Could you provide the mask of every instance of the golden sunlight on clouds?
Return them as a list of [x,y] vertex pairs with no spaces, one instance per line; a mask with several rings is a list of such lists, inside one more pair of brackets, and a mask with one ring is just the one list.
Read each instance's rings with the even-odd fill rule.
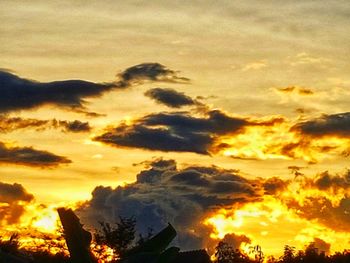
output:
[[342,138],[334,136],[317,137],[301,135],[297,131],[292,129],[293,124],[286,122],[282,122],[271,127],[257,126],[246,127],[244,132],[238,135],[224,136],[220,138],[220,142],[225,146],[222,152],[225,156],[241,159],[250,159],[263,160],[272,159],[289,160],[302,159],[309,163],[316,163],[325,159],[333,159],[343,155],[346,155],[350,147],[350,142],[348,138]]
[[[211,249],[229,233],[246,253],[255,245],[260,245],[266,255],[279,255],[287,244],[300,249],[316,239],[331,245],[331,252],[340,251],[350,247],[350,174],[347,170],[350,156],[350,79],[349,75],[350,7],[348,1],[298,1],[260,0],[232,1],[227,0],[179,1],[108,1],[58,0],[50,1],[0,0],[0,7],[0,189],[0,236],[6,237],[21,230],[21,247],[44,247],[52,252],[67,251],[62,238],[56,210],[58,206],[73,207],[84,225],[96,230],[99,221],[116,222],[120,216],[136,216],[139,233],[146,234],[149,226],[157,232],[169,222],[177,227],[179,247],[184,250],[204,248]],[[107,257],[113,254],[109,248],[93,244],[95,252],[100,249]],[[51,244],[45,237],[53,238]]]
[[251,239],[251,244],[246,244],[242,243],[242,247],[248,247],[254,245],[261,245],[264,252],[268,255],[280,255],[283,249],[283,245],[295,246],[298,249],[303,249],[316,238],[320,238],[326,242],[331,244],[331,252],[340,251],[347,249],[349,245],[350,233],[346,232],[335,231],[327,227],[321,225],[316,221],[312,221],[299,217],[296,211],[291,210],[281,201],[272,197],[267,197],[261,202],[247,204],[237,209],[222,209],[206,219],[203,223],[213,227],[213,231],[210,236],[213,240],[221,240],[228,234],[233,233],[237,235],[245,235]]

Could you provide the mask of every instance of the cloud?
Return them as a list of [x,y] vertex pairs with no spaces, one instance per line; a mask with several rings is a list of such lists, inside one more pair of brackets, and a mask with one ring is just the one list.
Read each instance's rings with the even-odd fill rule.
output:
[[113,89],[116,86],[112,83],[102,84],[79,80],[74,80],[56,81],[44,83],[21,78],[11,73],[2,71],[0,74],[0,81],[2,84],[0,87],[0,112],[6,112],[36,108],[44,105],[49,104],[74,108],[82,108],[85,103],[84,98],[91,97],[96,97],[109,90]]
[[177,230],[178,234],[177,244],[186,249],[194,249],[203,247],[209,240],[210,227],[204,226],[201,222],[206,216],[214,210],[228,206],[239,205],[260,200],[263,193],[263,187],[255,181],[247,180],[233,170],[227,170],[216,167],[191,166],[180,169],[174,160],[157,159],[149,164],[149,168],[140,172],[137,176],[137,181],[122,187],[113,188],[100,186],[96,187],[92,194],[92,199],[83,206],[79,208],[78,212],[84,224],[96,225],[98,221],[105,220],[113,222],[120,216],[136,216],[138,231],[146,232],[148,227],[152,227],[156,232],[171,222]]
[[328,254],[330,253],[331,244],[330,244],[319,238],[314,238],[314,241],[311,243],[313,244],[315,248],[317,248],[319,253],[325,252],[323,253]]
[[200,102],[198,102],[190,97],[181,92],[179,92],[173,89],[167,88],[155,88],[149,90],[145,92],[145,95],[156,101],[158,103],[163,104],[169,107],[174,108],[179,108],[183,106],[193,106],[198,104]]
[[17,183],[11,184],[0,182],[0,225],[4,224],[13,224],[18,222],[20,218],[23,214],[25,210],[25,205],[33,200],[34,196],[26,191],[22,185]]
[[251,243],[251,239],[248,237],[244,235],[237,235],[233,233],[229,234],[226,234],[223,239],[222,241],[226,243],[230,246],[235,249],[239,249],[242,243],[246,243],[249,244]]
[[350,137],[350,112],[344,112],[346,113],[341,113],[329,115],[325,115],[319,118],[299,123],[292,127],[292,130],[301,132],[302,134],[317,137],[329,136],[346,137],[346,138]]
[[147,80],[153,81],[180,82],[186,82],[187,78],[178,77],[177,72],[173,71],[158,63],[144,63],[129,68],[119,74],[116,81],[104,83],[97,83],[81,80],[69,80],[46,82],[40,82],[22,78],[10,72],[2,70],[0,72],[0,113],[3,113],[22,110],[33,109],[46,105],[54,105],[77,110],[77,111],[86,113],[85,106],[87,103],[85,99],[88,98],[99,97],[104,93],[116,89],[123,89],[135,84],[139,84]]
[[287,57],[287,63],[292,66],[304,66],[313,65],[315,66],[326,67],[328,63],[329,65],[330,60],[326,58],[322,57],[318,57],[313,55],[307,54],[309,53],[301,52],[303,53],[299,53],[296,55]]
[[122,123],[118,126],[109,129],[101,135],[93,139],[113,146],[120,146],[131,147],[162,151],[193,152],[201,154],[208,154],[212,151],[217,138],[221,135],[238,133],[249,123],[246,119],[231,117],[219,110],[211,110],[203,117],[194,117],[188,112],[180,112],[170,113],[164,112],[155,114],[151,114],[137,120],[131,125]]
[[179,83],[185,83],[190,82],[188,78],[177,76],[178,72],[167,68],[163,65],[158,63],[145,63],[136,65],[129,68],[122,72],[117,75],[119,79],[118,86],[123,87],[127,87],[135,83],[142,82],[146,80],[166,82]]
[[13,164],[30,166],[37,167],[53,167],[58,165],[63,164],[71,163],[71,161],[65,157],[56,155],[47,151],[37,150],[31,147],[14,147],[8,146],[1,142],[0,143],[0,163],[9,164]]
[[266,61],[262,60],[263,61],[258,61],[249,63],[242,67],[242,71],[257,70],[259,70],[267,67],[268,66]]
[[272,177],[267,179],[266,179],[264,183],[263,184],[264,189],[266,194],[273,195],[277,194],[278,192],[282,192],[287,189],[289,182],[288,180],[283,180],[277,177]]
[[[262,214],[274,214],[278,211],[287,216],[289,221],[291,217],[309,220],[318,227],[324,227],[333,232],[348,232],[350,225],[350,180],[349,171],[343,174],[333,175],[326,172],[312,178],[304,176],[289,180],[285,180],[277,177],[248,179],[243,177],[239,171],[222,169],[218,167],[188,166],[179,168],[174,160],[158,159],[145,163],[148,167],[138,174],[136,182],[115,188],[102,186],[96,187],[92,194],[92,198],[77,210],[83,222],[92,227],[96,227],[98,221],[114,222],[120,216],[134,216],[137,220],[137,230],[145,234],[149,226],[157,231],[171,222],[178,231],[178,237],[175,244],[184,249],[194,249],[202,247],[213,249],[218,241],[210,238],[210,234],[216,232],[214,225],[205,223],[207,219],[224,211],[230,219],[237,219],[235,211],[241,211],[245,209],[249,211],[257,204]],[[227,232],[219,234],[228,234],[223,240],[238,248],[241,243],[250,243],[250,232],[245,236],[237,229],[228,227]],[[327,244],[315,239],[315,243],[323,250],[328,251]],[[268,204],[273,200],[270,212]],[[270,222],[279,219],[279,215]],[[222,230],[226,228],[222,225]]]
[[91,130],[91,128],[88,122],[84,122],[77,120],[71,121],[51,119],[53,120],[42,120],[29,118],[13,117],[8,117],[4,115],[0,115],[0,132],[5,133],[23,129],[33,128],[38,130],[42,130],[52,128],[56,129],[60,128],[64,131],[69,132],[87,132]]
[[88,122],[84,122],[77,120],[73,121],[55,121],[57,122],[59,127],[64,127],[64,130],[68,132],[72,132],[76,133],[81,132],[87,132],[91,130],[91,128]]
[[290,94],[296,94],[304,96],[311,95],[315,94],[313,93],[315,92],[311,89],[302,87],[294,86],[290,86],[288,87],[280,88],[276,88],[277,91],[281,93]]
[[13,183],[15,184],[9,184],[1,182],[0,183],[0,203],[7,203],[9,204],[14,202],[21,201],[29,202],[34,199],[33,195],[28,193],[21,184]]
[[323,190],[327,190],[331,189],[335,191],[339,190],[340,189],[350,189],[350,171],[342,175],[332,175],[327,171],[326,171],[317,176],[313,182],[313,185],[319,189]]
[[[332,175],[326,171],[313,178],[299,177],[299,180],[290,183],[293,188],[298,190],[297,195],[289,195],[286,197],[282,195],[275,195],[291,209],[295,211],[298,216],[311,220],[315,220],[327,227],[336,231],[348,231],[350,226],[350,172],[348,171],[342,174]],[[292,187],[288,190],[291,191]]]

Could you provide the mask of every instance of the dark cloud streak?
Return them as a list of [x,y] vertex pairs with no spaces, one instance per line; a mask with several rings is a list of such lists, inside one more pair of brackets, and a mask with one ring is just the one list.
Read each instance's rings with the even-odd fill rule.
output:
[[6,146],[4,143],[0,142],[0,163],[7,164],[12,164],[29,166],[45,168],[46,167],[53,167],[57,166],[61,164],[67,164],[72,162],[65,157],[56,155],[47,151],[37,150],[31,147],[14,147]]
[[346,113],[341,113],[329,115],[325,115],[319,118],[299,123],[294,126],[292,130],[301,132],[302,134],[312,136],[318,137],[327,136],[350,137],[350,112],[344,112]]
[[137,120],[131,126],[123,123],[116,127],[108,130],[101,135],[93,139],[113,146],[131,147],[162,151],[191,152],[202,154],[210,154],[213,147],[218,136],[226,134],[232,134],[237,133],[250,123],[246,120],[229,116],[218,110],[207,111],[207,116],[203,117],[194,117],[188,112],[181,112],[169,113],[165,112],[156,114],[151,114]]
[[167,106],[173,108],[179,108],[183,106],[192,106],[197,105],[200,103],[199,102],[195,100],[181,92],[179,92],[173,89],[167,88],[155,88],[149,90],[145,92],[145,95],[156,101],[157,103],[166,105]]
[[0,115],[0,133],[6,133],[24,129],[30,129],[43,130],[52,128],[57,129],[61,129],[66,132],[87,132],[91,130],[91,128],[88,122],[84,122],[77,120],[71,121],[51,119],[53,120],[43,120],[33,119],[29,118],[29,119],[18,117],[8,117]]
[[182,82],[187,82],[188,79],[177,76],[177,72],[173,71],[158,63],[144,63],[129,68],[118,74],[118,79],[112,82],[104,83],[97,83],[80,80],[68,80],[47,82],[45,83],[22,78],[14,74],[4,70],[0,71],[0,113],[5,113],[15,111],[33,109],[46,105],[54,105],[67,108],[90,114],[85,110],[86,98],[91,98],[98,97],[106,92],[117,89],[125,89],[135,84],[139,84],[145,81]]

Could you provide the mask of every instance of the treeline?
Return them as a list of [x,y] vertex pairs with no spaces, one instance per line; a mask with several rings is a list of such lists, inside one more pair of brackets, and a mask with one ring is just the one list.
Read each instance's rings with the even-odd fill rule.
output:
[[269,263],[350,263],[350,250],[345,250],[342,252],[337,252],[331,255],[326,255],[325,251],[320,251],[315,245],[314,243],[310,243],[304,250],[296,250],[293,246],[285,245],[282,257],[277,258],[273,256],[265,257],[262,251],[260,246],[251,247],[253,248],[248,254],[244,253],[238,249],[235,249],[224,242],[220,242],[216,248],[216,254],[215,252],[216,259],[212,262],[217,263],[260,263],[264,262]]
[[[281,257],[265,256],[260,246],[251,247],[250,251],[246,253],[229,245],[228,243],[219,242],[216,247],[214,260],[210,261],[209,257],[203,249],[201,253],[188,251],[181,254],[180,249],[172,247],[167,247],[176,233],[170,224],[167,228],[155,235],[150,228],[146,236],[137,235],[135,228],[137,223],[134,218],[121,218],[114,224],[100,222],[100,228],[96,233],[94,237],[94,242],[101,245],[110,247],[120,257],[107,260],[101,249],[101,254],[95,253],[96,259],[90,262],[113,263],[189,263],[206,263],[210,262],[217,263],[311,263],[350,263],[350,250],[341,251],[331,255],[327,255],[324,251],[320,251],[315,245],[315,243],[311,243],[303,250],[298,250],[294,247],[286,245]],[[37,248],[25,249],[20,248],[20,234],[14,234],[9,240],[0,240],[0,263],[87,263],[77,259],[73,259],[71,250],[69,251],[71,256],[68,256],[67,251],[63,246],[61,252],[54,254],[50,253],[48,249]],[[150,255],[149,251],[157,251],[158,254]],[[68,232],[65,232],[64,237],[67,241]],[[72,228],[73,234],[75,236],[75,228]],[[51,244],[49,238],[46,243]],[[146,256],[151,256],[148,260]]]

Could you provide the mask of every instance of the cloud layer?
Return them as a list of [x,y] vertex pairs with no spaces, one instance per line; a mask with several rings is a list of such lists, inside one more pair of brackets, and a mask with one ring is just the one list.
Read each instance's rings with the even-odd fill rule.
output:
[[41,130],[53,128],[54,129],[60,129],[66,132],[87,132],[91,130],[91,128],[88,122],[83,122],[79,120],[70,121],[53,119],[51,120],[43,120],[27,118],[14,117],[0,116],[0,133],[6,133],[18,130],[27,129],[32,129]]
[[193,152],[201,154],[209,154],[218,136],[226,134],[233,134],[238,132],[250,123],[246,120],[229,116],[218,110],[213,110],[208,112],[206,117],[194,117],[188,112],[180,112],[170,113],[166,112],[155,114],[151,114],[137,120],[131,125],[123,123],[116,127],[108,130],[101,135],[93,139],[113,146],[122,146],[140,148],[152,150],[186,152]]
[[317,137],[327,136],[346,137],[350,137],[350,112],[344,112],[346,113],[341,113],[329,115],[325,115],[319,118],[299,123],[292,128],[295,130],[297,130],[306,135]]
[[31,147],[14,147],[8,146],[1,142],[0,143],[0,163],[7,164],[13,164],[30,166],[37,167],[54,167],[61,164],[67,164],[72,162],[65,157],[53,154],[47,151],[37,150]]
[[179,108],[183,106],[192,106],[198,104],[198,102],[194,100],[190,97],[181,92],[179,92],[173,89],[167,88],[156,88],[148,90],[145,94],[148,98],[149,97],[154,100],[158,103],[163,104],[169,107],[174,108]]
[[141,82],[146,81],[186,82],[188,79],[177,76],[177,72],[173,71],[158,63],[144,63],[129,68],[119,74],[117,80],[109,83],[97,83],[81,80],[69,80],[46,82],[41,82],[25,79],[6,71],[0,71],[0,113],[4,113],[14,111],[32,109],[48,104],[75,109],[81,111],[85,109],[86,102],[85,98],[98,97],[104,93],[114,89],[122,89]]

